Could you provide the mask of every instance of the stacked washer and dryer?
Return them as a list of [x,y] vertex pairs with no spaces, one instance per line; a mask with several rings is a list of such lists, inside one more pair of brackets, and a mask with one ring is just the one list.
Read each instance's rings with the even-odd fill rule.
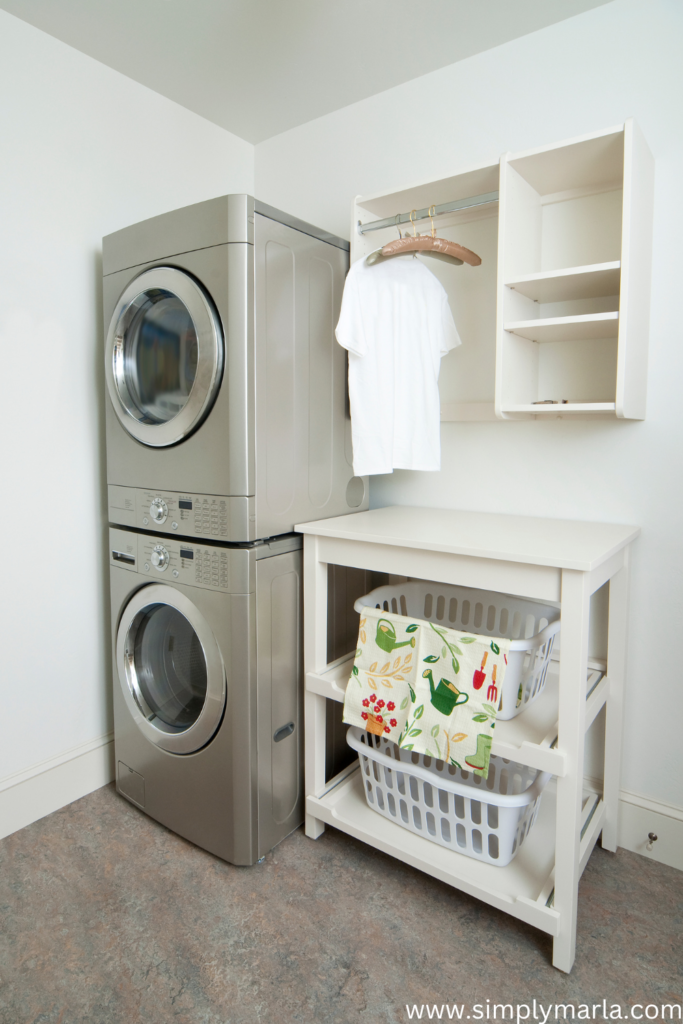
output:
[[367,481],[352,476],[344,351],[333,340],[348,263],[348,243],[242,195],[230,195],[166,214],[107,236],[103,242],[107,401],[106,425],[117,792],[173,831],[233,864],[253,864],[303,820],[302,619],[302,543],[294,524],[367,508]]

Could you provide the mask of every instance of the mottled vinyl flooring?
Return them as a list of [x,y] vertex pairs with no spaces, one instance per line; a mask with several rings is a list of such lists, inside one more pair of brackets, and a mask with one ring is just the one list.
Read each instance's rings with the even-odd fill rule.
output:
[[680,1002],[682,984],[683,874],[622,850],[615,856],[596,848],[581,881],[577,960],[569,977],[552,968],[550,938],[332,829],[314,843],[298,830],[254,868],[235,868],[190,845],[127,804],[108,786],[0,841],[0,1021],[5,1024],[247,1024],[254,1022],[309,1022],[317,1024],[391,1024],[407,1021],[406,1004],[465,1004],[467,1014],[476,1003],[524,1003],[654,1004]]

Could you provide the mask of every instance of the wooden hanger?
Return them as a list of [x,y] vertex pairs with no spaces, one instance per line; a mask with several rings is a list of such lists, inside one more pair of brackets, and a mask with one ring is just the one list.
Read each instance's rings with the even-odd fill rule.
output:
[[402,237],[399,227],[399,239],[388,243],[380,249],[375,250],[366,259],[366,264],[371,265],[384,259],[410,252],[419,252],[455,265],[461,265],[465,263],[472,266],[477,266],[481,264],[481,258],[470,250],[454,242],[436,236],[436,231],[432,217],[432,212],[436,207],[431,206],[428,213],[431,224],[431,235],[420,235],[416,233],[413,217],[415,210],[411,211],[410,220],[413,225],[413,236],[406,235]]

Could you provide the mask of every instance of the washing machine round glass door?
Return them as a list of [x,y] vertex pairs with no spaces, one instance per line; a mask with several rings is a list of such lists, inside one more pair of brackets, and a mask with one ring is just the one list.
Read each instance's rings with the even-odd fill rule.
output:
[[160,447],[176,444],[193,432],[209,412],[220,386],[224,360],[224,342],[218,314],[205,290],[187,273],[172,267],[157,267],[143,272],[129,284],[119,299],[113,314],[106,343],[106,378],[114,410],[124,428],[137,440],[149,446]]
[[152,743],[172,753],[187,754],[206,746],[220,724],[225,705],[227,690],[224,665],[218,645],[211,629],[203,615],[187,597],[170,586],[153,584],[138,590],[125,607],[119,626],[117,638],[117,663],[119,680],[127,706],[138,726]]

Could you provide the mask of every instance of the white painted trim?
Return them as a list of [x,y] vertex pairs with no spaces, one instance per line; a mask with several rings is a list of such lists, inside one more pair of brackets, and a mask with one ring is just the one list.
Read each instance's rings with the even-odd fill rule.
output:
[[[622,790],[620,793],[618,839],[619,846],[655,861],[683,870],[683,809],[653,800]],[[651,851],[646,850],[648,832],[654,832],[658,837]]]
[[621,790],[620,795],[620,799],[625,802],[655,813],[667,816],[683,822],[683,809],[675,806],[657,801],[653,799],[643,797],[626,790]]
[[0,840],[114,780],[114,757],[113,734],[104,736],[72,749],[0,780]]
[[[683,871],[683,808],[678,807],[638,795],[623,789],[619,791],[618,834],[618,846],[645,857],[678,869]],[[602,792],[603,780],[586,776],[583,784],[598,794]],[[649,832],[654,832],[658,837],[651,851],[646,850]]]
[[113,741],[115,734],[111,733],[70,749],[55,757],[35,764],[27,768],[0,779],[0,792],[12,787],[51,769],[90,752],[104,745]]

